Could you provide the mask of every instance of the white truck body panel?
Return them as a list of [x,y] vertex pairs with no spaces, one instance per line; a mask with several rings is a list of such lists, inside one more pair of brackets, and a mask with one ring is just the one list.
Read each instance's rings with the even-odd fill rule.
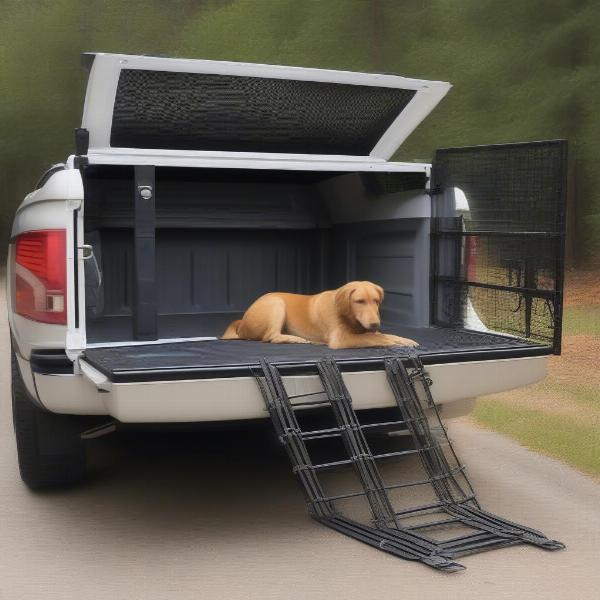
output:
[[[84,196],[82,180],[79,170],[66,169],[54,173],[42,187],[27,195],[22,204],[18,207],[11,230],[11,239],[24,232],[47,229],[65,229],[67,233],[67,279],[73,281],[74,268],[78,268],[75,260],[73,214],[81,208]],[[7,289],[8,317],[10,328],[20,353],[23,357],[28,358],[32,349],[67,348],[78,336],[78,330],[75,326],[74,317],[74,309],[75,295],[71,293],[67,295],[67,325],[45,324],[23,318],[12,310],[14,273],[13,264],[13,244],[9,248],[7,267]],[[81,288],[83,288],[83,280],[80,276]]]
[[[109,415],[123,422],[187,422],[253,419],[268,417],[257,383],[252,377],[221,378],[193,380],[138,382],[134,383],[112,383],[88,365],[83,366],[84,375],[47,375],[35,374],[35,382],[41,402],[51,411],[60,413]],[[450,409],[449,405],[479,396],[503,391],[528,385],[543,379],[546,373],[547,357],[523,358],[430,365],[426,368],[433,382],[432,393],[436,402],[443,407],[443,412]],[[343,378],[351,394],[356,410],[392,407],[396,404],[383,371],[343,373]],[[312,392],[321,390],[318,376],[283,376],[289,394],[295,394]],[[467,413],[473,406],[468,402],[465,406]]]

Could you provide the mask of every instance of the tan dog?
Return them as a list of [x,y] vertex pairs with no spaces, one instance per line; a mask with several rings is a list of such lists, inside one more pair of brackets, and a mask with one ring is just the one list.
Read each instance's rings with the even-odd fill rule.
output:
[[382,287],[367,281],[355,281],[333,290],[314,295],[305,295],[275,292],[266,294],[257,299],[248,309],[241,320],[231,322],[221,339],[241,339],[277,343],[309,343],[326,344],[333,349],[402,345],[407,346],[419,345],[413,340],[379,332],[380,322],[379,310],[384,294]]

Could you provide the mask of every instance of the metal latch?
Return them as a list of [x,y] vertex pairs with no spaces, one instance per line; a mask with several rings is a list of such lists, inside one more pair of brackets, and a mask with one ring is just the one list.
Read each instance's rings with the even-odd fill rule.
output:
[[138,186],[138,192],[140,197],[144,200],[148,201],[152,199],[153,193],[152,186],[145,185],[142,185]]
[[82,260],[93,260],[94,267],[97,275],[98,281],[98,287],[102,286],[102,275],[99,267],[98,262],[95,256],[93,246],[89,244],[83,244],[77,248],[82,251]]

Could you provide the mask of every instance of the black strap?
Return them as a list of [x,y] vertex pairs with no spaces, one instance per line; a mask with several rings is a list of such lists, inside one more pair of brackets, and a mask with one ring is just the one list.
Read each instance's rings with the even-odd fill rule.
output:
[[134,266],[133,289],[133,335],[136,340],[157,340],[156,274],[155,239],[155,168],[151,166],[135,166],[135,209],[134,232]]

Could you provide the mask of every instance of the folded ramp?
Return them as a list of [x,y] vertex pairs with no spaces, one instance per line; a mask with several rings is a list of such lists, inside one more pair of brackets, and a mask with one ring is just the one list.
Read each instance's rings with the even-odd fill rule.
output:
[[[540,532],[484,511],[451,444],[430,391],[431,382],[417,356],[393,355],[384,361],[387,379],[397,401],[397,418],[380,422],[363,422],[352,406],[352,400],[333,357],[315,361],[313,367],[320,380],[320,391],[291,394],[286,389],[279,368],[274,362],[263,360],[256,377],[279,439],[286,450],[294,472],[302,484],[311,516],[328,527],[401,558],[418,561],[439,570],[452,572],[465,569],[456,559],[467,554],[524,543],[550,550],[565,548],[562,543],[549,539]],[[342,492],[330,492],[323,476],[340,470],[352,470],[354,487]],[[315,461],[311,445],[325,440],[337,440],[338,456],[323,462]],[[397,480],[403,468],[393,470],[395,480],[391,480],[387,464],[393,461],[412,461],[411,471],[418,465],[419,477]],[[396,441],[397,449],[373,450],[372,434],[403,430],[406,436],[385,435],[386,443]],[[304,416],[315,413],[328,414],[329,425],[306,429]],[[358,518],[344,507],[350,501],[361,501],[368,507],[367,518]]]

